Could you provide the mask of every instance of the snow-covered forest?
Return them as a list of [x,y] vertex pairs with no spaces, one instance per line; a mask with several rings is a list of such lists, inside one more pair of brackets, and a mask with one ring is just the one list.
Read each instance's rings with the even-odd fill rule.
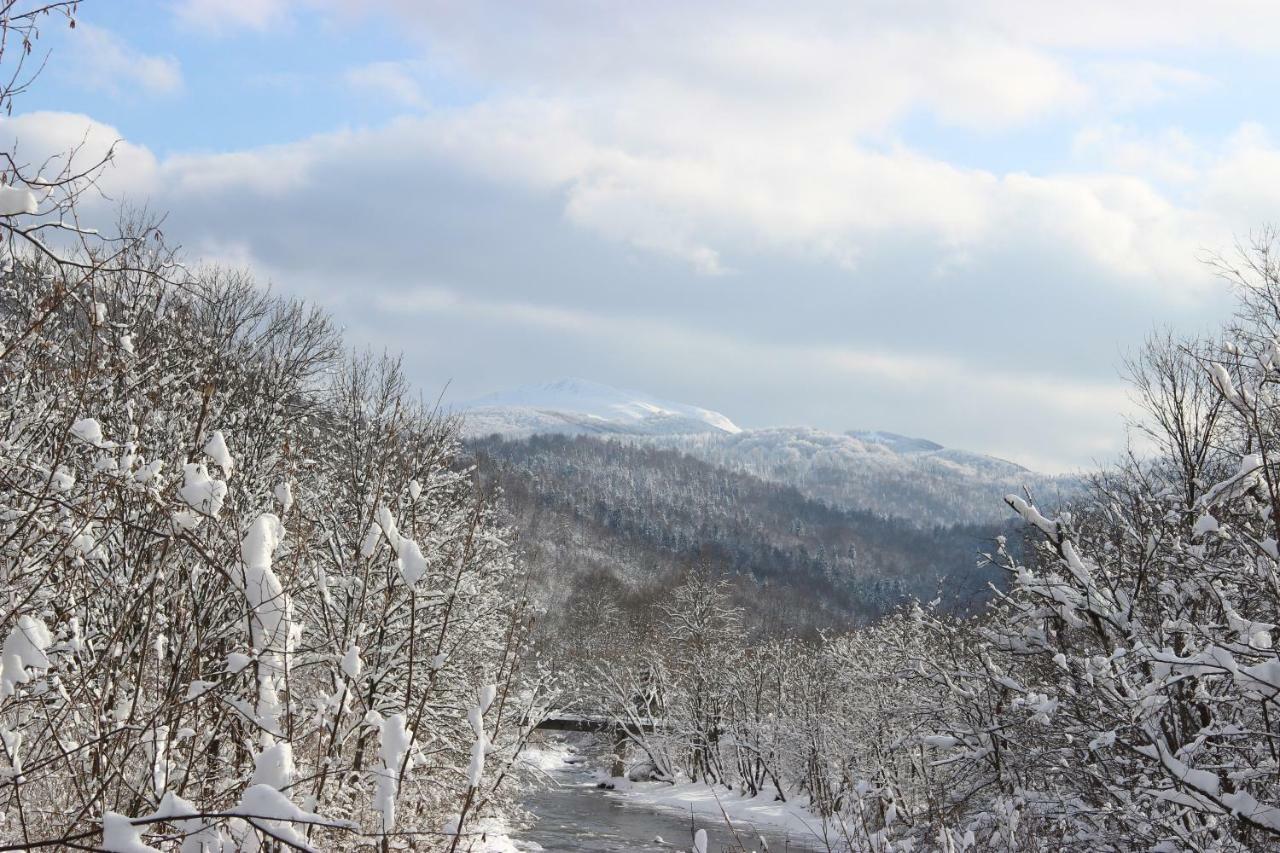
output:
[[1002,533],[1020,543],[1020,528],[1009,518],[1004,524],[940,525],[922,529],[910,521],[836,507],[808,497],[796,489],[669,450],[583,436],[545,435],[516,440],[489,438],[466,442],[483,481],[496,487],[513,526],[520,531],[520,553],[529,572],[534,602],[559,602],[542,624],[563,621],[565,630],[573,631],[575,603],[606,596],[622,609],[643,607],[678,583],[695,566],[732,580],[732,601],[746,611],[747,622],[770,633],[800,635],[823,629],[838,629],[890,613],[906,600],[941,598],[945,611],[980,610],[999,571],[976,565],[975,555]]
[[[426,401],[399,358],[353,347],[326,310],[171,246],[156,213],[124,206],[116,223],[85,221],[85,203],[113,162],[71,150],[31,163],[17,140],[0,157],[0,559],[0,849],[207,853],[236,850],[511,851],[545,777],[537,768],[546,719],[595,726],[595,752],[618,778],[658,786],[703,785],[720,798],[780,801],[811,819],[812,842],[830,851],[1247,851],[1280,848],[1280,232],[1265,231],[1209,268],[1231,287],[1235,311],[1213,337],[1152,334],[1122,366],[1141,413],[1130,452],[1066,495],[1037,493],[1058,481],[1039,477],[1005,498],[1006,525],[971,507],[976,489],[1019,474],[984,457],[945,452],[840,479],[881,450],[793,431],[760,446],[758,435],[668,434],[618,444],[591,437],[465,438],[461,420]],[[41,69],[33,49],[41,28],[74,21],[77,3],[28,4],[0,3],[0,108],[9,111]],[[896,520],[866,502],[901,479]],[[948,486],[959,463],[981,469],[961,494]],[[782,484],[788,476],[808,482],[818,496]],[[704,829],[688,841],[708,853]]]
[[999,502],[989,500],[991,493],[1031,487],[1036,494],[1054,500],[1073,491],[1076,484],[1071,479],[1047,477],[1002,460],[940,447],[925,448],[907,455],[891,453],[885,445],[856,434],[835,435],[805,428],[777,428],[730,435],[698,434],[651,438],[647,443],[671,447],[716,464],[742,470],[772,481],[799,484],[805,493],[836,506],[906,519],[923,528],[943,524],[996,524],[1008,519]]

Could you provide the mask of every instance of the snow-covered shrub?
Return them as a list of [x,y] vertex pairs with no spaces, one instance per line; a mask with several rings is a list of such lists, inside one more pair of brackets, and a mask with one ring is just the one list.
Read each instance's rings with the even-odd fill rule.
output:
[[[470,846],[472,824],[509,804],[502,781],[522,737],[531,694],[515,688],[527,619],[506,535],[455,460],[457,426],[420,406],[394,360],[346,356],[329,320],[317,309],[270,295],[239,274],[215,270],[185,273],[152,241],[138,240],[115,263],[84,265],[82,279],[68,282],[68,265],[20,253],[0,288],[0,563],[5,597],[0,604],[0,756],[10,783],[0,787],[0,837],[12,842],[98,844],[108,849],[234,849],[268,842],[321,849],[412,840],[421,849]],[[483,738],[483,759],[476,768],[472,748]]]
[[1280,666],[1275,646],[1280,602],[1276,543],[1280,536],[1280,444],[1275,393],[1280,376],[1280,286],[1272,243],[1263,240],[1227,270],[1238,287],[1239,311],[1220,344],[1155,337],[1129,366],[1136,397],[1147,413],[1139,426],[1156,450],[1095,476],[1089,495],[1069,511],[1048,518],[1022,497],[1010,495],[1007,502],[1041,538],[1040,547],[1018,560],[999,552],[994,558],[1008,570],[1012,585],[979,626],[927,620],[934,647],[957,652],[920,657],[915,678],[940,694],[924,744],[951,767],[950,814],[930,824],[953,840],[971,837],[983,849],[1176,850],[1257,850],[1280,846],[1280,769],[1276,744]]

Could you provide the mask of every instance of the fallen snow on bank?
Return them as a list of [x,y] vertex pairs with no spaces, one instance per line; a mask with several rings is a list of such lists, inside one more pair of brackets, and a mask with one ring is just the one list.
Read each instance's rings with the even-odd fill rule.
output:
[[[543,849],[539,846],[516,842],[511,835],[512,829],[501,819],[483,819],[478,821],[468,820],[465,832],[465,843],[459,845],[459,849],[464,849],[471,853],[526,853]],[[451,837],[456,831],[456,820],[446,824],[443,828],[446,837]]]
[[799,799],[785,802],[776,801],[771,793],[764,793],[756,797],[745,797],[722,786],[712,786],[702,783],[631,782],[624,779],[607,778],[608,782],[616,786],[611,795],[631,806],[656,810],[674,811],[687,816],[691,812],[701,818],[721,822],[726,815],[749,849],[754,838],[753,830],[785,833],[797,841],[813,841],[824,847],[828,838],[834,843],[840,834],[839,827],[824,826],[823,820],[807,810]]
[[[643,810],[673,812],[687,817],[692,812],[704,821],[722,824],[726,813],[747,849],[752,849],[756,839],[753,830],[774,834],[784,834],[801,843],[809,842],[825,850],[828,835],[833,843],[840,836],[839,827],[824,827],[823,821],[805,808],[802,801],[777,802],[771,792],[753,798],[744,796],[721,786],[714,787],[701,783],[632,782],[624,778],[611,777],[602,769],[593,774],[596,780],[614,786],[612,790],[603,793],[629,807]],[[549,741],[523,750],[519,760],[525,766],[545,773],[587,769],[577,762],[582,759],[568,742]]]
[[548,741],[542,744],[526,746],[520,753],[517,763],[526,768],[547,773],[554,771],[567,769],[574,766],[581,759],[576,759],[574,749],[569,743],[562,741]]

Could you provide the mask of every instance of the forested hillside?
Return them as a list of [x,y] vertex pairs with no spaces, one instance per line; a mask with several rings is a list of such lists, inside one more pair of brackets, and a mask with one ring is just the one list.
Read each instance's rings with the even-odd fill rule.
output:
[[809,497],[852,510],[899,518],[921,528],[948,524],[1001,523],[1009,516],[1000,497],[1029,488],[1042,505],[1053,506],[1080,490],[1077,478],[1046,476],[997,458],[885,433],[837,434],[804,427],[747,430],[736,434],[710,433],[663,436],[641,439],[655,446],[674,448],[715,464],[747,472],[768,480],[792,485]]
[[1000,578],[977,565],[980,551],[989,550],[1000,529],[993,525],[948,526],[923,529],[870,513],[839,509],[804,496],[797,489],[708,463],[675,451],[583,436],[544,435],[514,441],[493,437],[469,444],[484,480],[501,492],[541,599],[560,603],[607,594],[637,604],[674,583],[696,564],[734,578],[738,599],[764,626],[795,631],[854,623],[882,614],[914,596],[926,600],[941,596],[947,609],[968,610],[988,597],[987,583]]

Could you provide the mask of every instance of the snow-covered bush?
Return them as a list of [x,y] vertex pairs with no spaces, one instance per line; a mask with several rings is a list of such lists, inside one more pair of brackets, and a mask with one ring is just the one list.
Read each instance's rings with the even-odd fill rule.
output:
[[[536,685],[519,682],[528,621],[508,538],[457,458],[457,425],[420,405],[394,359],[347,355],[329,319],[316,308],[273,296],[239,273],[182,267],[143,213],[112,234],[82,226],[79,205],[113,155],[87,162],[76,149],[28,166],[19,140],[0,155],[0,753],[0,846],[127,851],[374,848],[470,849],[510,806],[509,772],[537,698]],[[7,110],[42,64],[28,61],[42,25],[74,22],[75,0],[6,5],[0,30],[0,107]]]
[[1011,494],[1006,501],[1040,537],[1040,545],[1017,559],[999,550],[992,557],[1009,571],[1010,585],[982,621],[970,624],[919,614],[926,640],[909,676],[926,729],[901,745],[926,749],[943,786],[929,809],[900,815],[896,836],[954,849],[1251,850],[1280,847],[1280,770],[1276,745],[1280,666],[1275,647],[1280,599],[1276,542],[1280,537],[1280,448],[1275,391],[1280,375],[1280,283],[1269,237],[1225,269],[1237,286],[1239,310],[1220,343],[1155,336],[1128,366],[1136,397],[1147,413],[1138,426],[1155,452],[1138,454],[1093,478],[1089,494],[1068,511],[1049,518],[1025,498]]
[[0,837],[19,843],[95,844],[115,849],[234,849],[268,841],[326,849],[412,839],[419,848],[469,847],[475,826],[507,805],[502,779],[522,737],[531,694],[514,688],[527,621],[506,535],[455,460],[457,426],[420,406],[393,359],[346,356],[328,319],[318,310],[268,294],[241,275],[214,270],[186,273],[150,240],[135,240],[116,262],[85,265],[82,280],[69,283],[66,264],[18,253],[0,291],[0,568],[5,596],[0,605],[0,754],[9,783],[0,789]]

